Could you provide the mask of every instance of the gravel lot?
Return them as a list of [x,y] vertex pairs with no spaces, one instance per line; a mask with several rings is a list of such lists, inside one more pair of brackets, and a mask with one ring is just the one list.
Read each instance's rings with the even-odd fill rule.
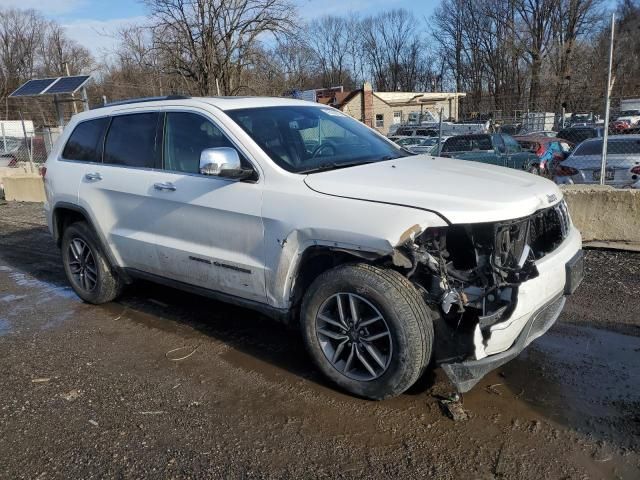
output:
[[587,277],[578,292],[570,298],[559,322],[518,358],[488,376],[463,399],[471,420],[455,423],[442,414],[436,396],[453,390],[440,370],[431,371],[414,389],[398,398],[379,403],[356,399],[333,389],[311,366],[297,333],[246,310],[147,283],[134,284],[118,302],[98,307],[83,304],[66,284],[58,252],[46,230],[40,204],[0,203],[0,478],[188,477],[207,478],[502,478],[640,478],[640,254],[588,250]]

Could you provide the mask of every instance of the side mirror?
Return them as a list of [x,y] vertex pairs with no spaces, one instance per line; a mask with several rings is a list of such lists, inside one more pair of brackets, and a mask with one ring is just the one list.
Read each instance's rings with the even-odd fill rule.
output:
[[199,169],[201,174],[226,178],[242,179],[250,177],[253,173],[253,170],[243,168],[238,153],[235,149],[227,147],[222,147],[218,148],[209,148],[201,151]]

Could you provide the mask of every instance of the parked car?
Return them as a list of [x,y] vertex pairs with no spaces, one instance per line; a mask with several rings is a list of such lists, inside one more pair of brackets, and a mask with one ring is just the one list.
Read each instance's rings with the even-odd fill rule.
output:
[[604,133],[604,127],[584,126],[586,127],[572,127],[563,129],[558,132],[557,137],[563,139],[567,140],[572,143],[576,145],[587,139],[591,138],[595,138],[602,137]]
[[47,157],[46,147],[43,138],[39,137],[25,140],[24,138],[6,137],[6,153],[4,147],[4,141],[0,138],[0,166],[12,166],[17,166],[19,162],[27,162],[31,160],[43,162]]
[[401,126],[396,130],[395,135],[408,137],[411,136],[430,137],[437,136],[438,132],[436,129],[418,126]]
[[551,326],[584,275],[580,234],[571,222],[561,191],[553,182],[513,170],[457,160],[412,155],[353,118],[321,104],[290,99],[237,97],[203,98],[174,97],[118,103],[74,115],[42,170],[46,194],[45,211],[50,231],[60,249],[67,280],[80,298],[95,305],[115,300],[129,282],[140,277],[256,310],[277,319],[298,325],[307,351],[321,372],[346,391],[365,398],[382,399],[402,393],[421,377],[428,365],[440,365],[460,391],[468,391],[487,372],[515,356]]
[[597,122],[599,118],[598,116],[590,112],[588,113],[572,113],[569,120],[569,127],[578,127],[591,126]]
[[481,134],[479,135],[464,135],[451,137],[444,142],[441,152],[441,156],[485,163],[523,170],[536,174],[540,173],[538,156],[528,151],[523,151],[517,141],[509,135],[503,134]]
[[507,124],[501,125],[496,129],[500,133],[511,135],[516,135],[520,132],[522,128],[522,124],[521,123],[518,123],[514,124]]
[[536,154],[539,160],[538,164],[539,174],[550,176],[552,175],[555,167],[562,161],[567,158],[573,148],[573,144],[565,140],[552,137],[527,135],[513,137],[520,145],[523,150]]
[[430,139],[418,145],[412,145],[406,149],[415,154],[424,154],[436,156],[439,154],[438,147],[439,147],[439,143],[443,144],[450,136],[444,136],[439,139],[438,137],[430,137]]
[[0,167],[13,167],[17,165],[17,153],[23,144],[23,139],[14,137],[0,137]]
[[536,131],[528,132],[525,134],[520,134],[523,135],[529,136],[546,137],[554,138],[557,137],[558,132],[554,131],[546,130],[542,130],[544,131]]
[[420,145],[431,142],[431,146],[435,140],[437,143],[437,137],[415,136],[406,136],[402,137],[392,140],[397,144],[405,148],[411,147],[416,145]]
[[[605,175],[605,184],[617,187],[623,187],[640,188],[640,135],[614,135],[608,137],[607,160]],[[591,139],[585,141],[578,146],[565,161],[561,162],[556,169],[555,174],[557,183],[566,184],[600,184],[603,139]]]
[[614,121],[610,123],[609,128],[610,132],[617,134],[632,133],[630,132],[640,126],[640,110],[627,110],[625,111],[621,111],[619,116]]

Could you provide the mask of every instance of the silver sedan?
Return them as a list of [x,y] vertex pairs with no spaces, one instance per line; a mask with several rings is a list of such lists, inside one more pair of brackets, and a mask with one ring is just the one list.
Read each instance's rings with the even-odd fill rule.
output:
[[[640,188],[640,135],[615,135],[609,137],[607,151],[607,160],[605,172],[605,184],[622,188]],[[602,138],[593,138],[579,144],[567,159],[562,162],[556,167],[555,174],[556,183],[565,184],[599,184],[601,173]]]

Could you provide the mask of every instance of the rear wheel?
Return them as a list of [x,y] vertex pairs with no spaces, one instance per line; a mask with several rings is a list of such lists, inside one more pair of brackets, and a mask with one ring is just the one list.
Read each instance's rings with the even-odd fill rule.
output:
[[395,271],[376,267],[366,264],[351,264],[337,267],[320,275],[311,286],[304,297],[301,312],[301,327],[306,347],[318,367],[327,377],[346,390],[360,396],[377,400],[392,397],[405,391],[421,376],[429,362],[432,347],[433,329],[430,312],[420,294],[407,279]]
[[100,246],[92,229],[84,222],[76,222],[65,229],[61,243],[63,264],[67,278],[73,289],[80,298],[89,303],[100,304],[112,301],[121,293],[124,284],[113,270]]

